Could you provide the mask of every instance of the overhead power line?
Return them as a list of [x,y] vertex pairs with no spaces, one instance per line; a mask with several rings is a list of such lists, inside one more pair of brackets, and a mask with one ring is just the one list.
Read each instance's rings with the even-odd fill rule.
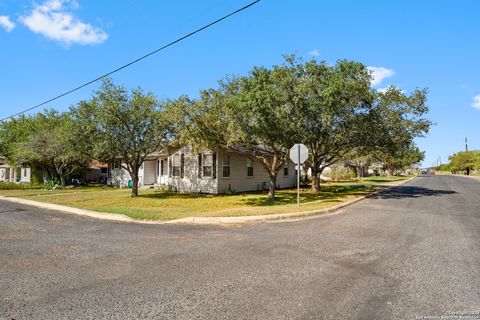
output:
[[159,52],[184,40],[226,19],[260,2],[260,0],[256,0],[243,7],[240,8],[226,15],[203,26],[173,41],[138,58],[119,67],[92,80],[82,84],[74,88],[36,105],[7,117],[0,120],[1,123],[6,120],[22,114],[40,107],[85,87],[126,68]]

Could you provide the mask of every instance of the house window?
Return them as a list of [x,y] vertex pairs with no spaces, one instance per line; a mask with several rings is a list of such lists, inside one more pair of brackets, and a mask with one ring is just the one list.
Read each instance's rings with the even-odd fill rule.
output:
[[172,156],[172,175],[175,177],[180,177],[181,175],[181,158],[180,154],[176,154]]
[[107,168],[101,168],[100,171],[101,174],[106,174],[107,172]]
[[23,176],[26,177],[27,177],[27,168],[24,168],[23,171]]
[[203,177],[212,177],[212,175],[213,169],[212,171],[213,163],[213,155],[211,154],[203,154]]
[[286,162],[283,169],[283,174],[284,176],[288,176],[289,175],[289,171],[288,162]]
[[223,177],[230,177],[230,157],[229,155],[225,155],[223,158]]
[[253,161],[251,159],[247,158],[247,175],[248,177],[252,177],[253,175]]

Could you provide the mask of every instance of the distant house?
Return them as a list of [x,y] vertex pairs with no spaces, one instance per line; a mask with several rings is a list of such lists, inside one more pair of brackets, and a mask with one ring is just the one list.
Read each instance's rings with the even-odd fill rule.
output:
[[99,183],[106,184],[108,176],[108,164],[99,162],[100,161],[93,160],[89,167],[81,168],[75,171],[69,175],[68,180],[75,184],[78,183]]
[[[25,165],[21,166],[13,166],[8,164],[5,158],[0,157],[0,182],[30,183],[34,179],[40,182],[45,182],[50,178],[46,170],[33,168]],[[108,165],[96,161],[92,161],[91,165],[87,168],[80,169],[71,174],[67,179],[69,183],[75,180],[75,179],[83,182],[92,183],[106,183],[108,175]]]
[[31,168],[27,166],[12,166],[7,163],[5,158],[0,158],[0,182],[23,182],[27,183],[31,181]]
[[[191,147],[185,147],[172,154],[164,152],[153,153],[147,156],[139,172],[140,187],[155,186],[168,186],[179,192],[196,193],[206,193],[219,194],[231,191],[241,192],[263,190],[267,189],[270,179],[264,168],[257,162],[253,161],[243,154],[234,152],[215,152],[208,150],[201,153],[195,153]],[[292,187],[296,185],[296,172],[294,163],[289,160],[278,174],[276,183],[278,188]],[[114,186],[127,187],[130,179],[129,173],[118,165],[111,165],[108,183]]]

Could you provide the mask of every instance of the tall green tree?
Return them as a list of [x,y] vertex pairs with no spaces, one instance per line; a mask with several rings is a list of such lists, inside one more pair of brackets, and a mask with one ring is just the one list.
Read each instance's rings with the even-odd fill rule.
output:
[[22,142],[27,140],[33,129],[32,118],[22,115],[17,118],[13,118],[7,121],[0,122],[0,155],[6,158],[11,165],[21,165],[25,163],[27,159],[23,159],[20,154],[21,148],[19,147]]
[[423,137],[429,132],[432,122],[425,117],[428,112],[428,106],[426,105],[427,95],[427,89],[416,89],[409,95],[407,95],[397,88],[392,86],[385,92],[377,92],[369,121],[373,136],[373,144],[370,145],[370,150],[372,155],[377,161],[381,161],[392,176],[396,167],[395,161],[404,161],[404,156],[412,156],[417,159],[424,157],[414,145],[414,138]]
[[261,165],[269,175],[269,189],[268,196],[269,200],[275,200],[276,181],[278,173],[288,159],[288,151],[294,142],[294,134],[297,127],[291,120],[292,111],[286,95],[285,84],[285,77],[286,69],[282,66],[275,66],[271,69],[260,67],[255,67],[245,76],[228,78],[221,82],[218,90],[211,89],[202,91],[200,101],[192,103],[192,124],[189,128],[189,140],[197,145],[215,150],[226,150],[240,152]]
[[464,151],[458,152],[449,157],[449,166],[448,166],[451,171],[455,173],[464,171],[468,176],[471,170],[475,169],[480,171],[480,151],[473,150],[471,151]]
[[66,112],[62,113],[52,110],[46,110],[31,116],[22,116],[2,124],[2,141],[2,150],[7,158],[14,164],[19,165],[28,165],[35,168],[40,168],[46,171],[51,179],[55,177],[60,180],[62,187],[65,187],[67,176],[77,169],[84,167],[88,167],[92,159],[92,153],[85,150],[91,150],[79,136],[80,131],[75,122],[71,112]]
[[295,136],[296,141],[304,143],[309,150],[309,158],[304,165],[311,170],[312,180],[312,191],[316,192],[320,191],[320,176],[325,168],[341,160],[354,149],[367,144],[371,139],[372,132],[368,126],[368,119],[371,102],[373,98],[370,88],[370,74],[365,65],[354,61],[340,60],[334,65],[330,65],[312,60],[305,63],[294,57],[288,57],[286,62],[290,77],[286,82],[291,85],[286,86],[289,102],[293,107],[289,119],[298,125]]
[[96,136],[95,150],[96,158],[105,162],[120,162],[122,167],[130,174],[133,184],[131,195],[133,197],[138,196],[139,170],[147,155],[151,153],[165,148],[174,135],[172,128],[172,123],[168,121],[168,115],[165,111],[165,105],[160,103],[152,93],[146,93],[140,88],[135,89],[130,92],[123,86],[113,84],[110,79],[106,79],[99,90],[95,94],[89,106],[84,108],[90,108],[90,112],[86,109],[85,114],[88,118],[93,113],[95,124]]

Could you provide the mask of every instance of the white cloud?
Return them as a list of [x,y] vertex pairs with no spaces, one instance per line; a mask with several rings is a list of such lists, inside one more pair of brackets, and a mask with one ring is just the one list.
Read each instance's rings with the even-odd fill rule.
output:
[[310,55],[314,57],[318,57],[320,55],[320,51],[317,49],[315,49],[311,51],[310,50],[309,55]]
[[0,16],[0,26],[2,27],[8,32],[12,31],[15,27],[15,25],[10,19],[8,16]]
[[477,95],[473,97],[473,103],[470,105],[475,108],[480,109],[480,95]]
[[392,86],[377,89],[377,91],[381,93],[386,93],[390,88],[391,90],[391,88],[399,91],[400,93],[404,94],[407,92],[404,90],[399,88],[399,87],[391,85]]
[[85,23],[73,16],[67,9],[78,9],[78,3],[73,0],[47,0],[42,5],[35,4],[29,15],[19,17],[19,21],[28,27],[32,31],[43,35],[48,38],[62,43],[68,46],[72,44],[78,44],[85,45],[101,43],[108,39],[108,34],[102,30],[94,27],[89,24]]
[[389,69],[382,67],[376,67],[370,66],[368,68],[372,74],[372,78],[371,85],[374,86],[378,85],[386,78],[391,77],[395,75],[395,71],[391,69]]

